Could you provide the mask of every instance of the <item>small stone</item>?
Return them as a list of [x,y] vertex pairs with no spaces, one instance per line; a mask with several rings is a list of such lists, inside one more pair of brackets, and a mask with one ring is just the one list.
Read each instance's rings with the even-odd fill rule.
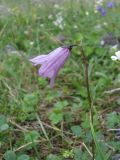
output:
[[6,54],[11,55],[15,54],[21,56],[20,51],[16,50],[16,49],[13,45],[9,44],[7,46],[6,44],[5,50]]
[[0,16],[6,16],[10,15],[10,7],[9,9],[6,5],[0,4]]
[[115,154],[117,155],[112,156],[112,160],[120,160],[120,154]]
[[103,41],[104,41],[104,45],[101,46],[107,46],[105,45],[112,46],[113,46],[117,44],[119,45],[120,44],[119,39],[119,37],[117,37],[111,34],[110,34],[106,36],[105,36],[100,40]]
[[58,35],[53,37],[53,41],[60,43],[62,43],[67,39],[64,35],[60,34],[58,34]]

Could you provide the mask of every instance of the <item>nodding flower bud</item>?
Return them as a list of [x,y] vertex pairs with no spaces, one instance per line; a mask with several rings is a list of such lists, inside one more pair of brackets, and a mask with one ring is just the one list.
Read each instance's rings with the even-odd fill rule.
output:
[[68,45],[66,46],[61,47],[64,48],[68,48],[70,50],[74,47],[79,45]]

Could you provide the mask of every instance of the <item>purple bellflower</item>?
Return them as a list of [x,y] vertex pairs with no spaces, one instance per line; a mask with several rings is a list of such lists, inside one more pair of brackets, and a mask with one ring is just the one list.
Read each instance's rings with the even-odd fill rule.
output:
[[111,8],[115,7],[115,2],[113,1],[111,1],[107,3],[107,8]]
[[101,6],[98,6],[97,9],[97,11],[101,13],[102,16],[106,16],[106,12],[107,13],[105,9]]
[[67,60],[70,55],[70,52],[73,46],[74,46],[76,45],[72,45],[70,46],[60,47],[54,50],[47,55],[40,55],[34,58],[30,59],[30,62],[32,62],[34,66],[38,65],[40,64],[41,66],[38,72],[39,76],[46,78],[46,77],[50,78],[50,83],[51,89],[54,85],[54,82],[59,71],[63,66]]

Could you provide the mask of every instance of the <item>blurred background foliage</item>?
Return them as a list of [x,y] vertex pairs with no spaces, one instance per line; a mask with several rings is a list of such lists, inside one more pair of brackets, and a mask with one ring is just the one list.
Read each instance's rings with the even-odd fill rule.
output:
[[[102,6],[108,11],[105,17],[95,10],[95,1],[73,0],[56,1],[44,0],[0,0],[0,155],[1,159],[10,160],[35,160],[39,159],[52,160],[84,160],[91,159],[91,142],[92,138],[89,121],[89,107],[86,93],[86,89],[84,77],[84,68],[79,50],[75,48],[71,51],[71,56],[65,66],[60,72],[57,78],[54,89],[50,89],[49,80],[38,77],[37,73],[38,67],[34,68],[29,62],[29,58],[33,57],[40,54],[46,54],[57,47],[69,44],[78,44],[82,41],[84,50],[89,60],[89,70],[90,88],[94,106],[95,113],[94,118],[94,124],[95,134],[101,150],[105,157],[112,160],[119,158],[120,148],[120,144],[119,140],[120,132],[119,128],[120,126],[120,100],[119,93],[111,94],[107,94],[106,91],[119,87],[120,83],[119,64],[112,61],[110,57],[115,53],[113,46],[117,44],[119,50],[120,28],[120,8],[119,1],[115,1],[116,5],[112,8],[105,8],[108,1],[104,1]],[[96,148],[96,160],[102,159]],[[114,130],[116,128],[119,130]]]

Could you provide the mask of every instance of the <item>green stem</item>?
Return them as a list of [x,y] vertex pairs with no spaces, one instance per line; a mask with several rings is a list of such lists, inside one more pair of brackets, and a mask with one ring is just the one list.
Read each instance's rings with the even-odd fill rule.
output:
[[[87,95],[90,108],[90,120],[93,126],[93,118],[94,112],[92,106],[92,101],[90,91],[89,79],[88,72],[88,66],[89,68],[88,60],[82,47],[83,46],[80,46],[80,50],[82,55],[83,62],[85,69],[85,78],[87,93]],[[92,159],[94,160],[95,156],[95,152],[94,154],[95,148],[94,139],[92,139],[92,152],[93,156]]]

